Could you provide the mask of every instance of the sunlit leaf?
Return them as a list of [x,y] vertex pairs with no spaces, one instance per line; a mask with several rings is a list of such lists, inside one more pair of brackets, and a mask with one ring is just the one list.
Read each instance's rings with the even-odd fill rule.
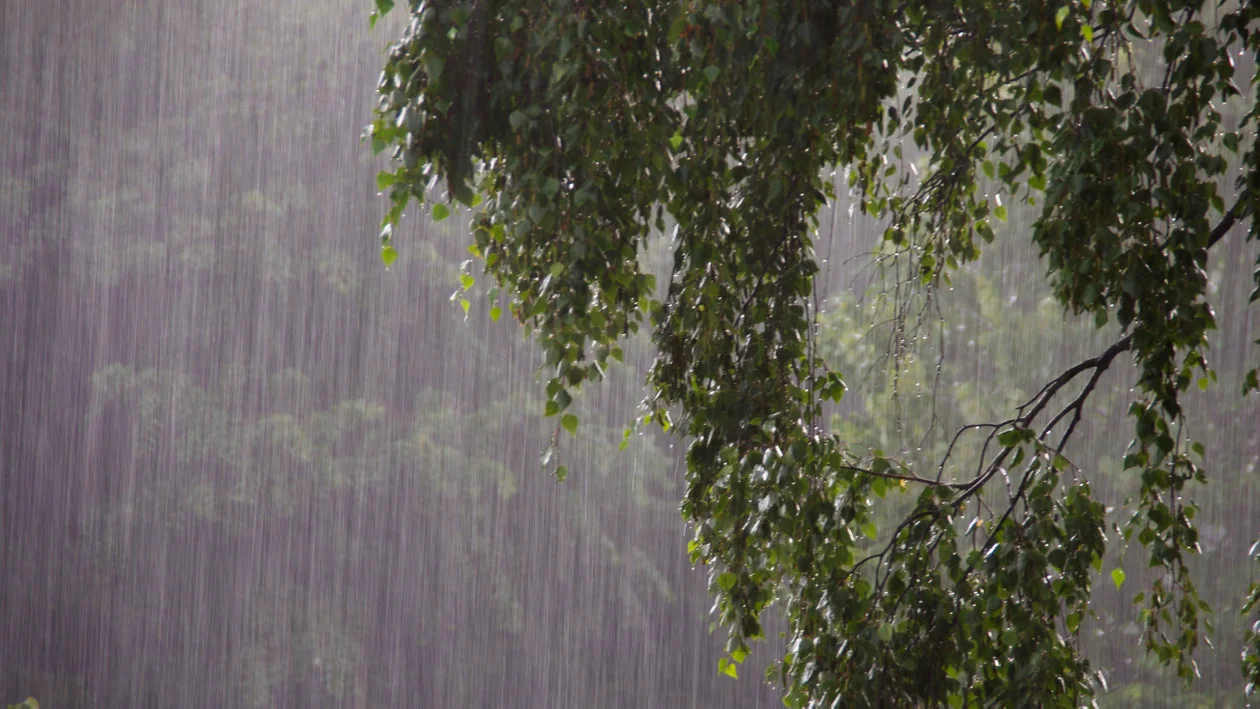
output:
[[1126,579],[1126,575],[1122,568],[1116,568],[1111,571],[1111,578],[1117,590],[1120,589]]
[[383,263],[387,267],[393,264],[398,259],[398,253],[394,247],[390,245],[386,245],[381,248],[381,258]]

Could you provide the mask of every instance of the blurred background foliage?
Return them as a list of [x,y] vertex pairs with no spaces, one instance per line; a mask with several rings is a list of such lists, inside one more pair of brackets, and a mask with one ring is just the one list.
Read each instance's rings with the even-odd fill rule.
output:
[[[535,416],[534,370],[541,362],[513,325],[464,316],[448,299],[464,256],[459,225],[420,226],[413,247],[388,271],[381,270],[374,229],[382,210],[371,180],[378,167],[357,137],[367,119],[384,34],[368,31],[366,9],[339,3],[157,2],[20,2],[0,7],[0,166],[0,402],[0,697],[37,696],[45,706],[625,706],[766,705],[774,691],[718,677],[711,667],[721,643],[708,635],[703,580],[687,566],[669,444],[641,437],[619,454],[622,430],[640,394],[639,377],[626,367],[583,406],[626,414],[587,418],[581,439],[564,450],[574,477],[562,486],[541,472],[538,455],[553,433]],[[641,361],[650,354],[637,342],[627,352]]]

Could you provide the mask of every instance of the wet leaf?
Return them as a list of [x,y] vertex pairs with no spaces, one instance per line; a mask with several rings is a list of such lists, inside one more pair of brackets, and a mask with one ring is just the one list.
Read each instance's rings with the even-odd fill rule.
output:
[[1123,585],[1126,579],[1126,573],[1120,568],[1116,568],[1111,571],[1111,578],[1117,590]]
[[398,259],[398,253],[394,247],[390,245],[384,245],[381,249],[381,258],[383,263],[387,267],[393,264]]

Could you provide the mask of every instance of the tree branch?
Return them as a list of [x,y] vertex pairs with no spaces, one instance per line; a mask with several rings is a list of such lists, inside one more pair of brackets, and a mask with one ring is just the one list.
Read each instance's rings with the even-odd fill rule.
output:
[[1216,245],[1239,220],[1241,216],[1244,217],[1243,210],[1245,209],[1243,197],[1240,197],[1234,204],[1224,215],[1221,221],[1214,227],[1210,233],[1207,248],[1210,249]]

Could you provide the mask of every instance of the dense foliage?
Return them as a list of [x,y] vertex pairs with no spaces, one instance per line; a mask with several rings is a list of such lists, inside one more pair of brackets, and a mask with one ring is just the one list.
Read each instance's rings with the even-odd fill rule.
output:
[[[787,648],[779,667],[788,705],[1073,706],[1091,701],[1097,678],[1077,642],[1108,547],[1106,507],[1068,443],[1088,422],[1087,402],[1110,366],[1131,355],[1139,371],[1129,413],[1135,431],[1121,467],[1140,484],[1118,540],[1138,542],[1153,573],[1137,597],[1145,649],[1187,679],[1207,618],[1187,562],[1200,549],[1189,485],[1205,481],[1204,448],[1186,435],[1185,394],[1217,379],[1206,355],[1216,317],[1208,303],[1207,253],[1235,229],[1256,241],[1260,175],[1253,79],[1260,6],[1159,0],[1048,2],[701,2],[589,3],[564,0],[488,0],[483,2],[409,3],[410,24],[385,61],[371,142],[397,159],[377,180],[393,200],[381,239],[386,264],[399,257],[391,232],[411,198],[425,202],[440,182],[449,199],[477,208],[470,251],[507,295],[511,314],[536,333],[548,366],[546,413],[574,434],[573,391],[604,376],[622,338],[648,319],[657,351],[643,423],[653,422],[690,440],[683,516],[693,525],[692,558],[708,566],[720,622],[731,631],[723,671],[735,675],[773,602],[787,617]],[[825,402],[839,402],[847,387],[818,351],[815,234],[820,208],[848,196],[885,230],[876,255],[894,276],[894,355],[909,348],[937,291],[997,236],[1031,239],[1041,253],[1058,304],[1120,331],[1112,343],[1047,380],[1000,418],[967,422],[931,466],[860,447],[825,426]],[[671,232],[674,262],[662,295],[639,259],[653,230]],[[1036,205],[1037,217],[1022,233],[1001,230],[1011,205]],[[908,490],[914,501],[889,521],[877,503],[891,490]],[[460,286],[470,294],[476,281],[469,260]],[[449,216],[448,201],[433,199],[433,219]],[[492,318],[500,312],[498,287],[488,290]],[[1243,394],[1257,387],[1254,368],[1241,379]],[[1119,566],[1108,574],[1118,588],[1127,577]]]

